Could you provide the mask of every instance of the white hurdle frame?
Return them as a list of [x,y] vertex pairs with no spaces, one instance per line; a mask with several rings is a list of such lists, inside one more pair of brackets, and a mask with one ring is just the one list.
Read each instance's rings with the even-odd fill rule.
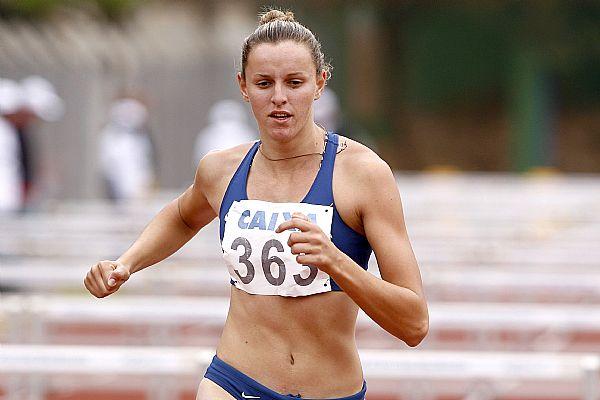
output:
[[[561,381],[579,383],[581,388],[573,387],[573,394],[581,393],[581,400],[598,400],[600,368],[600,359],[598,355],[579,353],[483,352],[471,352],[404,350],[397,351],[364,349],[359,351],[366,379],[379,381],[424,380],[431,381],[449,379],[459,381]],[[42,400],[45,389],[43,380],[38,378],[63,375],[78,376],[89,376],[110,374],[142,377],[177,378],[197,378],[197,382],[215,354],[212,348],[182,347],[84,346],[6,345],[0,346],[0,375],[9,378],[7,400],[13,400],[20,383],[19,378],[26,379],[30,387],[28,400]],[[147,390],[155,390],[151,398],[157,400],[174,400],[172,389],[156,392],[156,385]]]

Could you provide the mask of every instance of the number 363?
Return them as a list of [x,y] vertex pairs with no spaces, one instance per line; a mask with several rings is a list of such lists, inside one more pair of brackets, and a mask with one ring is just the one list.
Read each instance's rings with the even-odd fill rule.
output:
[[[270,251],[274,248],[279,253],[284,252],[284,247],[282,243],[275,239],[270,239],[264,244],[261,254],[261,263],[264,274],[267,280],[271,285],[280,286],[284,282],[286,275],[286,267],[284,261],[276,255],[269,256]],[[244,253],[239,256],[239,262],[243,264],[247,267],[247,274],[243,277],[238,270],[234,269],[236,274],[244,284],[248,284],[253,281],[256,272],[255,267],[249,259],[252,253],[252,248],[249,240],[243,237],[238,237],[232,242],[231,249],[236,250],[242,245],[244,249]],[[313,266],[305,266],[310,269],[310,273],[308,277],[302,278],[300,274],[294,274],[293,278],[296,283],[301,286],[308,286],[314,281],[319,270]],[[278,267],[278,276],[276,277],[272,274],[271,267],[274,262]]]

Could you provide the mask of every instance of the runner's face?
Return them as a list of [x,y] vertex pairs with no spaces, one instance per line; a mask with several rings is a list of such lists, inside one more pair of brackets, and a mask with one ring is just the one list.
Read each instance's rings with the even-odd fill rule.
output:
[[313,119],[312,108],[313,102],[320,95],[325,83],[323,76],[317,77],[315,65],[312,59],[309,49],[303,44],[290,41],[275,43],[263,43],[255,46],[249,54],[244,79],[238,74],[241,92],[249,100],[261,134],[266,134],[274,139],[286,142],[292,139],[300,132],[312,126]]

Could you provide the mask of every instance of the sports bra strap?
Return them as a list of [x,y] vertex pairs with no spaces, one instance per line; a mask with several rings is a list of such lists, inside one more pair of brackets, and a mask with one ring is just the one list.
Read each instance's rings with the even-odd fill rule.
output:
[[224,232],[224,224],[222,223],[225,215],[234,201],[247,198],[246,184],[250,168],[254,157],[258,150],[261,141],[256,141],[251,147],[245,156],[232,177],[222,200],[219,212],[219,217],[221,221],[220,232],[221,240]]
[[333,170],[337,151],[339,143],[339,137],[337,134],[328,132],[326,141],[327,140],[330,145],[326,147],[322,165],[323,175],[331,180],[333,174]]
[[310,190],[303,202],[328,206],[333,205],[334,200],[333,196],[332,183],[334,165],[338,146],[339,136],[331,132],[327,133],[325,150],[320,169]]

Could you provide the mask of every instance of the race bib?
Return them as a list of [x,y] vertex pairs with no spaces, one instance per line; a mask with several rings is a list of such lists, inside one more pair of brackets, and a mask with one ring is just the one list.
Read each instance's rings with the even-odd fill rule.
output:
[[331,238],[331,228],[333,207],[302,203],[274,203],[258,200],[242,200],[233,202],[225,218],[226,223],[222,242],[223,256],[227,265],[233,284],[238,288],[252,294],[288,296],[293,297],[309,295],[331,291],[330,276],[315,267],[299,264],[287,243],[289,236],[293,231],[289,230],[275,234],[275,229],[283,222],[291,219],[294,212],[304,213],[313,223],[318,225],[327,236]]

